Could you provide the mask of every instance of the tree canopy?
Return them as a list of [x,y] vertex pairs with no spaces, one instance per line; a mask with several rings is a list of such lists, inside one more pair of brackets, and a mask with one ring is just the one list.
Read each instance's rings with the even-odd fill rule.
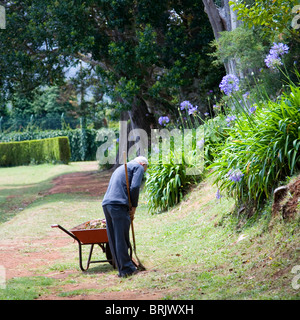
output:
[[154,114],[164,113],[175,114],[180,99],[188,98],[199,105],[202,112],[206,112],[204,101],[207,91],[216,87],[224,74],[224,68],[211,65],[212,58],[208,55],[212,50],[209,44],[214,38],[210,23],[204,9],[202,1],[198,0],[177,1],[173,0],[141,0],[137,1],[121,0],[66,0],[62,1],[52,0],[17,0],[2,2],[6,9],[6,29],[0,31],[0,81],[2,102],[8,100],[16,92],[30,98],[35,88],[45,85],[63,85],[65,68],[75,65],[81,60],[89,65],[90,75],[98,75],[98,94],[106,93],[111,97],[113,110],[117,114],[125,110],[130,112],[134,124],[147,130],[156,121]]

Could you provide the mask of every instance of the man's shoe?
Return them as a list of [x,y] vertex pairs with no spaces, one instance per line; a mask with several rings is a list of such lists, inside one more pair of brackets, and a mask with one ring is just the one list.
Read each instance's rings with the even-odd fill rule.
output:
[[140,271],[138,269],[134,271],[131,275],[135,275],[139,273]]
[[140,272],[138,271],[140,270],[136,270],[131,273],[128,273],[119,275],[119,277],[124,278],[131,277],[129,276],[135,275]]

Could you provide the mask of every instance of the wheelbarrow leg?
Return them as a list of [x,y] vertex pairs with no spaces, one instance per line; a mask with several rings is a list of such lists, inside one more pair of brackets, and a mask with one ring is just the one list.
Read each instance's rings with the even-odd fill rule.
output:
[[89,255],[87,264],[87,268],[86,271],[89,267],[90,263],[93,251],[94,245],[93,243],[91,246]]
[[83,271],[87,271],[89,267],[93,251],[94,245],[95,244],[91,244],[91,246],[88,259],[86,268],[83,267],[82,262],[82,246],[80,242],[78,242],[79,246],[79,261],[80,269]]
[[87,271],[89,267],[91,257],[94,245],[92,245],[89,256],[89,259],[87,264],[87,268],[84,268],[82,264],[82,245],[80,241],[77,237],[67,230],[61,226],[57,224],[51,225],[52,228],[56,228],[57,227],[73,238],[73,239],[77,241],[79,248],[79,265],[81,270],[83,271]]
[[79,250],[79,262],[80,268],[82,271],[86,271],[87,270],[83,268],[82,263],[82,251],[81,244],[78,240]]

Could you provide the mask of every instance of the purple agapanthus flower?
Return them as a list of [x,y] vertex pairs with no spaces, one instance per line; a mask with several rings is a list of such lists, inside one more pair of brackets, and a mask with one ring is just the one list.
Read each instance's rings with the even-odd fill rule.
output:
[[167,116],[161,116],[158,120],[159,124],[163,126],[166,126],[167,122],[168,124],[170,120],[169,119]]
[[247,99],[250,93],[251,92],[246,91],[248,92],[246,92],[243,94],[243,98],[244,100]]
[[280,57],[289,52],[289,48],[286,44],[280,43],[278,43],[278,44],[274,42],[273,45],[270,50],[269,53],[264,60],[268,68],[273,69],[277,69],[281,64],[282,66],[282,62]]
[[255,112],[257,108],[257,107],[258,106],[255,105],[251,106],[249,110],[249,114],[251,114],[255,113]]
[[275,69],[281,65],[282,65],[282,61],[281,60],[278,56],[270,54],[268,54],[265,59],[264,61],[265,61],[267,67],[271,69]]
[[159,148],[155,145],[153,149],[154,153],[157,154],[159,153]]
[[189,115],[193,115],[196,111],[197,113],[198,106],[191,106],[188,110]]
[[200,140],[196,142],[198,143],[196,143],[198,148],[201,149],[203,149],[205,140],[203,139]]
[[239,89],[239,80],[235,75],[231,74],[224,76],[220,84],[219,85],[220,88],[226,95],[230,95],[232,92],[240,90]]
[[234,182],[238,182],[241,181],[241,180],[244,175],[239,169],[235,170],[233,170],[231,169],[228,173],[228,179]]
[[281,56],[288,53],[289,49],[289,48],[286,44],[280,43],[278,43],[278,44],[274,42],[273,45],[270,50],[270,54],[273,55]]
[[216,193],[216,199],[219,200],[220,200],[222,196],[219,189],[218,189]]
[[192,107],[193,107],[191,103],[188,101],[183,101],[180,105],[180,109],[182,110],[191,108]]
[[227,116],[226,120],[227,122],[227,126],[230,126],[232,121],[233,122],[236,120],[236,116],[234,115],[232,116]]

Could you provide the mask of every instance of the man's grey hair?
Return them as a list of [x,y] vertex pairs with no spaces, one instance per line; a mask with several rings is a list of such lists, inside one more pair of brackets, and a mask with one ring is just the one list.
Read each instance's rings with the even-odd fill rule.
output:
[[139,156],[135,158],[134,161],[139,163],[148,165],[148,161],[145,157],[141,156]]

